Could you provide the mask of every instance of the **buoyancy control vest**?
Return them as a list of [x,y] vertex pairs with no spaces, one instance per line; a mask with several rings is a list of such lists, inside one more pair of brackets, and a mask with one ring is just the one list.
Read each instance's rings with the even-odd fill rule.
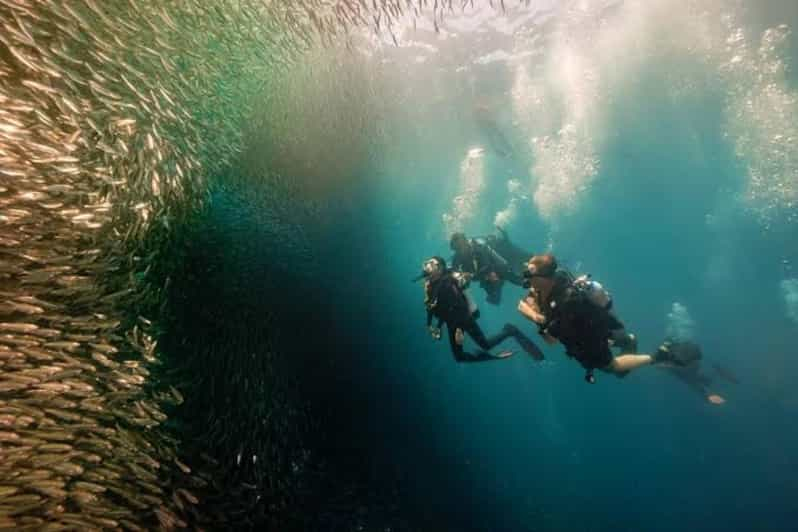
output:
[[612,300],[608,291],[599,283],[591,280],[589,274],[576,277],[567,270],[559,268],[554,275],[554,283],[543,309],[547,321],[543,328],[550,334],[565,344],[582,341],[586,336],[606,335],[609,329],[610,318],[609,311],[612,306]]
[[450,270],[434,283],[425,282],[425,305],[427,310],[445,321],[465,322],[472,318],[478,317],[478,310],[476,304],[469,296],[466,290],[469,284],[467,277],[460,272]]

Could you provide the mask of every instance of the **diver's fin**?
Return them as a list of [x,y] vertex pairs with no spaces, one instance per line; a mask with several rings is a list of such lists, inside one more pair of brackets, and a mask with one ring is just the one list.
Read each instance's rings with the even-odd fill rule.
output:
[[521,348],[534,359],[538,361],[542,361],[544,359],[544,355],[541,349],[530,339],[523,335],[518,335],[516,339]]
[[717,363],[713,363],[713,368],[718,375],[725,380],[731,383],[735,384],[739,384],[740,382],[736,375],[727,368]]
[[666,340],[657,350],[653,357],[655,363],[669,362],[677,366],[687,366],[698,361],[703,357],[699,346],[693,342],[687,341],[678,341]]
[[672,350],[673,345],[671,341],[667,340],[661,344],[653,355],[653,364],[662,364],[666,366],[682,366],[676,359]]
[[512,356],[516,353],[511,350],[503,350],[495,355],[487,351],[481,350],[475,355],[470,355],[470,361],[476,362],[479,361],[490,361],[501,360]]
[[530,339],[525,335],[514,325],[508,323],[504,326],[504,330],[512,334],[521,348],[534,359],[539,361],[544,359],[544,355],[541,349]]

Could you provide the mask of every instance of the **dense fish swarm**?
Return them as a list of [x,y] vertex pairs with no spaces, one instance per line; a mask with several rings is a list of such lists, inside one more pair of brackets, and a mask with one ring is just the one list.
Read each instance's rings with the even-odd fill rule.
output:
[[[162,363],[158,342],[171,277],[180,258],[170,247],[208,198],[208,176],[219,175],[241,152],[243,123],[252,113],[253,101],[291,62],[313,46],[333,43],[357,26],[390,32],[397,19],[431,11],[436,20],[465,3],[387,0],[268,2],[251,0],[162,2],[143,0],[74,1],[0,0],[0,309],[0,528],[60,530],[173,528],[208,522],[199,515],[200,494],[213,480],[180,459],[178,440],[164,427],[172,408],[185,400],[180,390],[152,377]],[[212,468],[215,462],[209,457],[203,467]]]
[[159,2],[83,2],[2,1],[0,9],[0,294],[0,527],[62,529],[183,527],[193,515],[199,498],[191,491],[208,483],[178,458],[175,441],[162,429],[168,405],[184,401],[177,388],[158,389],[149,374],[158,363],[156,328],[144,314],[157,319],[169,279],[150,270],[168,271],[168,245],[176,230],[204,201],[206,176],[229,163],[237,154],[241,118],[246,116],[248,90],[258,87],[257,80],[241,80],[241,65],[259,56],[272,71],[302,48],[303,26],[284,22],[293,12],[253,2],[178,2],[165,7]]

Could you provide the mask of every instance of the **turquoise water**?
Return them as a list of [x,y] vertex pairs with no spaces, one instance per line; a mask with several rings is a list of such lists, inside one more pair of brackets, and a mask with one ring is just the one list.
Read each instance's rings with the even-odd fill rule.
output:
[[[584,15],[549,15],[566,37],[552,36],[533,58],[477,63],[495,47],[521,54],[525,45],[496,33],[462,33],[446,42],[427,37],[438,52],[416,61],[415,49],[383,52],[404,78],[391,78],[390,95],[399,94],[398,114],[378,117],[391,143],[339,193],[350,200],[330,209],[337,226],[323,231],[319,284],[329,296],[308,304],[336,325],[346,340],[317,354],[338,377],[323,396],[340,398],[341,409],[357,404],[350,413],[337,411],[338,437],[373,462],[372,483],[397,488],[403,515],[413,530],[790,530],[794,528],[798,431],[793,424],[798,400],[792,381],[798,364],[794,355],[798,331],[782,281],[793,278],[796,253],[794,143],[772,151],[772,135],[794,132],[796,78],[790,74],[772,83],[784,98],[747,107],[767,84],[767,60],[756,51],[763,28],[797,21],[792,6],[776,6],[743,16],[731,8],[706,5],[708,12],[737,13],[751,58],[735,59],[724,25],[660,2],[651,10],[633,3],[619,6],[598,26],[593,3]],[[713,390],[727,401],[714,406],[662,369],[645,368],[623,380],[600,374],[596,385],[586,385],[581,368],[558,347],[546,347],[546,361],[538,364],[521,354],[501,363],[457,365],[444,342],[434,343],[425,332],[422,288],[409,282],[425,258],[438,253],[448,257],[448,232],[457,227],[472,235],[488,234],[499,212],[513,240],[531,251],[553,250],[569,267],[591,273],[611,290],[620,316],[640,338],[641,350],[650,352],[674,325],[673,303],[688,309],[694,339],[702,345],[708,362],[718,362],[738,375],[739,385],[724,381],[706,364]],[[507,321],[534,332],[514,309],[522,292],[508,284],[500,307],[489,306],[478,288],[472,289],[488,333]],[[795,35],[786,37],[774,58],[795,66]],[[510,157],[501,156],[505,140],[513,149]],[[700,18],[707,27],[685,27]],[[483,105],[490,120],[478,120]]]
[[[795,342],[798,338],[798,4],[794,1],[697,0],[468,2],[303,3],[273,1],[83,2],[0,4],[0,253],[0,367],[0,528],[62,527],[148,529],[376,531],[745,530],[795,530],[798,446]],[[445,343],[429,339],[420,285],[409,282],[430,255],[445,255],[452,231],[486,236],[496,224],[529,252],[551,251],[572,271],[588,272],[610,289],[621,317],[648,353],[670,334],[700,342],[714,403],[663,367],[645,367],[622,380],[601,373],[593,386],[560,346],[546,347],[543,363],[522,354],[491,364],[457,364]],[[508,321],[537,337],[515,308],[523,291],[507,284],[501,306],[489,305],[478,286],[471,289],[489,335]]]

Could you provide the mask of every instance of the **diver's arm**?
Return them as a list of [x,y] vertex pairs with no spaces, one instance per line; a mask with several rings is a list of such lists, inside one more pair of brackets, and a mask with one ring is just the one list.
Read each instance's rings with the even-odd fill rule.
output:
[[547,344],[552,345],[558,342],[557,338],[548,333],[544,327],[547,322],[545,315],[543,315],[533,297],[527,296],[526,298],[519,301],[518,308],[519,312],[525,317],[531,321],[539,325],[539,333]]
[[547,322],[546,318],[540,310],[537,303],[533,297],[527,296],[527,297],[519,301],[518,310],[523,316],[539,325],[543,325]]
[[437,327],[432,327],[432,320],[433,314],[429,309],[427,312],[427,329],[429,333],[433,340],[440,340],[441,336],[441,328],[443,321],[441,318],[438,318],[438,322]]
[[455,281],[458,288],[463,291],[469,288],[472,277],[471,273],[460,271],[452,272],[452,276]]

